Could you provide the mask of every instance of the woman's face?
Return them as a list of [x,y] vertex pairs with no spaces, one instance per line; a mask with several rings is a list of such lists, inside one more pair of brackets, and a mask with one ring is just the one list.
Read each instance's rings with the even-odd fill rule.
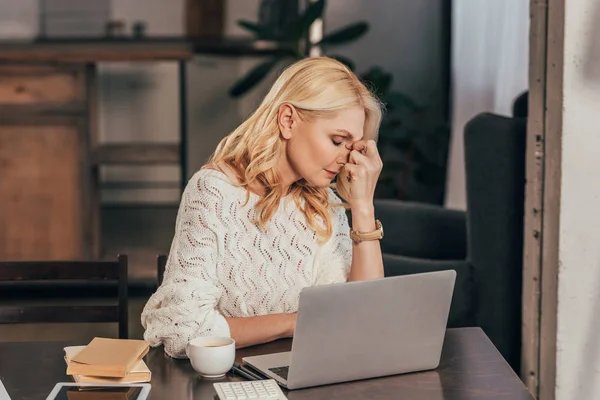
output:
[[355,107],[340,111],[333,118],[318,118],[313,121],[301,120],[296,110],[285,104],[280,109],[279,116],[280,128],[282,135],[286,141],[286,159],[281,166],[281,172],[285,182],[290,184],[303,178],[310,186],[327,187],[347,161],[353,143],[362,140],[364,134],[365,114],[363,107]]

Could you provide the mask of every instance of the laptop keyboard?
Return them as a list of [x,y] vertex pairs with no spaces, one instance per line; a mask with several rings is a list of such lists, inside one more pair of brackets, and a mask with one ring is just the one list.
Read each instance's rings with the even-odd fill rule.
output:
[[269,368],[269,372],[270,371],[281,377],[286,380],[288,379],[289,366],[283,366],[285,367],[281,367]]

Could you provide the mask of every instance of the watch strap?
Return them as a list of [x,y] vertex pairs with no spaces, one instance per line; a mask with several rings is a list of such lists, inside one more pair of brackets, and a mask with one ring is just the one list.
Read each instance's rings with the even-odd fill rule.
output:
[[383,238],[383,228],[380,220],[375,220],[376,228],[374,231],[366,232],[361,232],[350,229],[350,238],[356,243],[361,243],[362,241],[379,240]]

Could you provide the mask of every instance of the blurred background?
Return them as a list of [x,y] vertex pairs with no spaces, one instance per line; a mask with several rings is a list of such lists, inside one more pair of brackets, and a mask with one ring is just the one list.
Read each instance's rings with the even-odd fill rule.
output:
[[[169,254],[181,191],[189,178],[203,164],[219,142],[253,111],[279,72],[293,60],[326,54],[345,63],[378,94],[387,107],[378,143],[385,164],[376,191],[376,216],[384,222],[386,235],[381,242],[386,276],[450,269],[458,271],[448,327],[479,326],[533,392],[561,393],[569,398],[597,398],[597,335],[598,273],[596,204],[600,193],[596,178],[600,56],[600,0],[0,0],[0,341],[87,340],[95,336],[143,337],[139,312],[160,281],[160,255]],[[69,274],[61,275],[52,263],[61,260],[111,261],[115,269],[118,254],[127,254],[128,272],[117,277],[129,289],[120,323],[54,323],[58,314],[44,313],[45,323],[22,323],[26,304],[104,304],[118,295],[116,282],[24,283],[25,262],[48,262],[43,278],[83,276],[85,264],[71,264]]]
[[[218,142],[254,110],[281,69],[298,58],[320,55],[332,56],[349,65],[384,101],[387,108],[378,143],[385,164],[375,196],[384,202],[379,211],[391,217],[386,227],[411,225],[422,233],[396,233],[413,244],[384,243],[385,251],[426,260],[467,258],[466,218],[468,206],[464,132],[469,121],[485,112],[511,120],[515,115],[515,101],[527,91],[529,5],[527,1],[423,0],[0,0],[0,226],[0,260],[116,259],[117,254],[129,255],[130,317],[131,337],[141,337],[139,311],[156,286],[156,254],[168,254],[183,185],[211,154]],[[500,206],[522,230],[523,168],[507,180],[518,188],[510,203],[500,196]],[[485,171],[516,154],[518,160],[524,160],[524,149],[498,146],[476,151],[489,165],[483,169],[475,164],[472,170]],[[39,328],[3,326],[3,340],[39,340]],[[522,233],[505,232],[515,250],[511,260],[521,260]],[[48,325],[44,334],[65,337],[61,327]],[[457,324],[475,323],[475,311],[470,311]],[[456,222],[452,227],[435,219],[438,212]],[[465,289],[466,305],[475,302],[473,289]],[[519,313],[511,311],[511,323],[518,327]],[[495,216],[495,206],[484,202],[483,208]],[[520,286],[512,296],[520,301]],[[475,177],[488,183],[492,176]],[[512,176],[501,168],[499,176]],[[513,269],[520,273],[520,263]]]

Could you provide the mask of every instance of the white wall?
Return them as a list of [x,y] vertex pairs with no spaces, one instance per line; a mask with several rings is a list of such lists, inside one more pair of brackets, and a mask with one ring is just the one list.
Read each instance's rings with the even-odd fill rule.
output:
[[[104,142],[177,142],[179,138],[179,110],[178,65],[173,62],[139,62],[131,63],[116,62],[99,64],[99,139]],[[103,189],[102,200],[108,203],[131,202],[147,202],[172,203],[178,201],[179,191],[178,184],[179,170],[177,166],[106,166],[101,168],[102,180],[108,182],[130,181],[137,182],[172,182],[171,186],[148,189]],[[184,0],[170,0],[167,8],[163,0],[145,0],[142,8],[140,0],[112,0],[112,18],[126,20],[128,32],[136,19],[147,22],[147,34],[151,36],[177,36],[183,34],[183,14]]]
[[[339,49],[335,52],[355,59],[360,73],[373,65],[381,65],[395,74],[394,87],[423,102],[438,98],[441,92],[441,39],[440,34],[441,0],[402,1],[392,0],[330,0],[326,13],[326,31],[331,31],[348,23],[363,19],[371,23],[371,30],[367,36],[357,42]],[[99,67],[99,109],[100,139],[104,142],[155,141],[173,142],[178,140],[179,119],[178,72],[176,63],[102,63]],[[188,80],[189,134],[189,166],[190,173],[201,166],[222,137],[231,131],[246,116],[252,111],[275,77],[271,76],[258,88],[240,100],[229,99],[227,89],[241,76],[261,60],[247,57],[232,58],[226,57],[196,56],[189,64]],[[119,189],[103,190],[103,202],[153,202],[176,203],[179,197],[177,182],[179,174],[176,166],[140,167],[102,167],[102,179],[109,182],[122,181],[150,181],[173,182],[172,188],[152,189]],[[177,36],[183,32],[183,0],[123,0],[112,0],[112,17],[125,20],[129,30],[134,20],[145,20],[149,35]],[[0,0],[0,35],[35,35],[37,31],[37,0],[21,0],[16,8],[14,0]],[[225,34],[233,36],[249,35],[235,24],[241,18],[256,20],[260,0],[227,0]]]
[[563,131],[562,136],[562,161],[560,211],[558,291],[556,400],[600,399],[600,214],[597,209],[600,202],[600,169],[598,154],[600,146],[600,34],[600,0],[570,0],[566,3],[565,22]]
[[420,102],[438,101],[443,91],[442,73],[445,68],[442,64],[442,0],[421,0],[417,1],[407,0],[328,0],[325,18],[325,32],[329,32],[353,22],[364,20],[370,24],[370,31],[360,40],[345,46],[331,49],[331,54],[340,54],[352,58],[356,63],[358,73],[362,72],[375,65],[380,65],[394,74],[394,89],[407,93]]
[[14,0],[0,0],[0,38],[11,39],[11,38],[18,39],[35,37],[38,33],[39,28],[38,5],[38,0],[20,0],[19,4],[16,8]]
[[[189,161],[188,165],[190,174],[201,167],[212,153],[220,140],[238,126],[242,121],[257,105],[260,100],[260,95],[264,93],[274,78],[267,79],[253,91],[240,99],[233,99],[229,97],[228,90],[237,80],[263,59],[251,57],[222,57],[203,55],[196,55],[189,65],[188,86],[189,114],[188,118],[189,142]],[[237,26],[238,19],[256,20],[258,10],[259,0],[228,0],[227,5],[224,31],[226,36],[245,37],[251,36],[248,32]]]
[[[381,65],[395,74],[394,87],[423,102],[438,99],[442,90],[441,73],[441,0],[424,0],[417,2],[390,0],[375,0],[377,8],[372,3],[359,0],[329,0],[326,12],[326,32],[358,20],[365,20],[371,23],[371,31],[363,39],[334,51],[354,59],[360,72],[373,65]],[[101,130],[103,139],[109,141],[146,140],[177,141],[178,130],[177,73],[175,64],[166,63],[149,65],[102,65],[102,103]],[[255,90],[239,100],[230,99],[227,94],[230,85],[262,59],[247,57],[217,57],[198,55],[189,63],[188,80],[188,130],[189,134],[188,167],[191,174],[203,164],[221,138],[230,132],[252,111],[275,78],[274,74]],[[180,31],[183,0],[173,1],[165,14],[161,0],[156,0],[144,7],[144,15],[137,11],[138,0],[114,0],[114,17],[144,19],[148,21],[150,34],[175,34]],[[107,202],[158,202],[177,203],[179,193],[177,187],[169,189],[105,190],[102,198]],[[146,180],[177,181],[178,173],[176,167],[131,168],[106,168],[104,179],[109,181],[122,180]],[[238,19],[256,20],[260,0],[227,0],[225,34],[231,36],[243,36],[249,34],[236,25]]]
[[[396,0],[329,0],[326,12],[325,30],[329,31],[358,20],[365,20],[371,23],[370,33],[359,41],[335,50],[335,52],[353,58],[360,73],[373,65],[379,65],[394,73],[394,88],[407,93],[423,103],[438,99],[442,90],[441,73],[441,0],[400,1]],[[179,122],[178,70],[176,63],[102,63],[99,67],[99,121],[100,139],[104,142],[157,141],[172,142],[178,140]],[[229,99],[227,91],[234,82],[257,63],[260,59],[248,57],[226,57],[196,56],[188,65],[188,95],[189,169],[190,173],[201,166],[222,137],[226,135],[252,111],[275,77],[271,76],[258,88],[240,100]],[[103,202],[146,202],[177,203],[179,199],[178,168],[174,166],[142,167],[102,167],[102,178],[106,181],[152,181],[171,182],[173,187],[158,189],[119,189],[103,190]],[[182,33],[184,0],[112,0],[112,17],[127,21],[128,31],[135,20],[146,20],[149,35],[175,36]],[[0,36],[3,28],[12,32],[37,33],[37,0],[21,0],[16,8],[14,0],[0,0]],[[249,35],[235,24],[239,18],[256,20],[260,0],[227,0],[225,34],[232,36]],[[8,26],[7,21],[18,22],[19,27]]]
[[[100,70],[100,106],[101,110],[100,127],[102,140],[113,142],[142,141],[165,142],[177,142],[179,138],[179,105],[178,70],[176,63],[165,62],[161,63],[103,63]],[[234,129],[255,105],[259,94],[263,92],[269,81],[256,91],[240,100],[232,100],[227,93],[229,87],[259,60],[246,57],[222,57],[197,55],[187,64],[188,150],[188,177],[204,164],[222,137]],[[179,200],[179,168],[175,166],[135,167],[103,167],[103,179],[109,182],[130,181],[171,182],[170,187],[156,188],[103,190],[102,196],[105,203],[156,203],[177,204]],[[163,0],[144,1],[144,7],[140,7],[140,0],[113,0],[113,17],[127,20],[142,19],[148,22],[148,34],[153,35],[180,35],[183,31],[183,14],[184,0],[169,1],[168,8]],[[260,0],[229,0],[227,4],[225,27],[225,34],[232,36],[250,35],[236,25],[236,21],[241,18],[255,20]]]

